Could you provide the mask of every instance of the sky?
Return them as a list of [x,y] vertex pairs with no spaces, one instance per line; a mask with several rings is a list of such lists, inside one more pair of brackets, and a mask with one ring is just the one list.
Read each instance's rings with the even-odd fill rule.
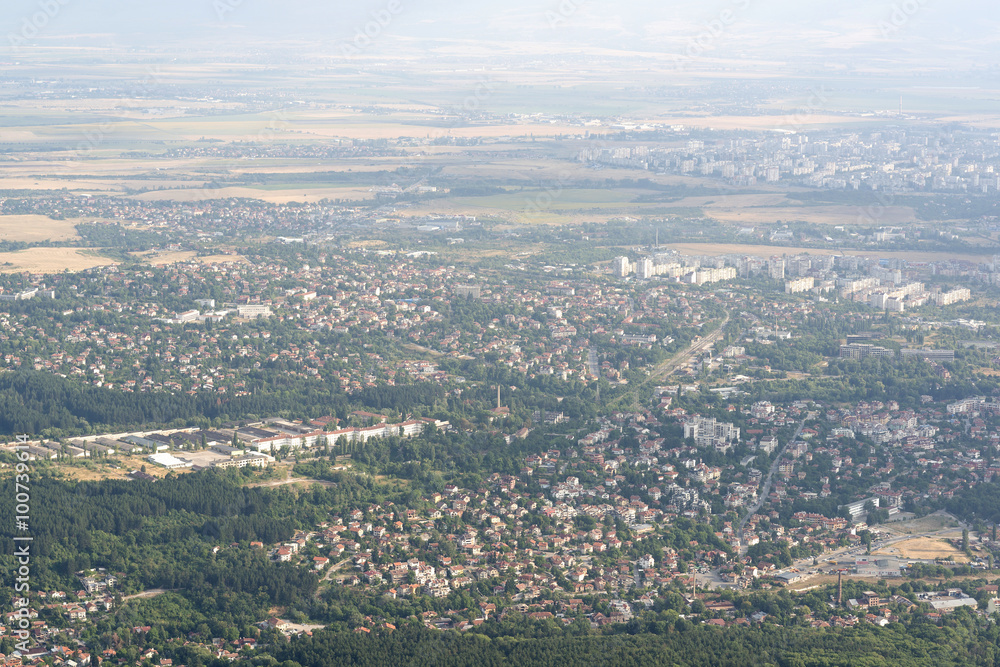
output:
[[199,44],[239,44],[250,49],[261,43],[309,41],[336,50],[345,44],[404,39],[433,43],[462,42],[532,44],[572,50],[612,49],[663,54],[790,59],[806,54],[835,59],[845,54],[877,53],[891,58],[895,51],[910,65],[914,56],[929,65],[952,59],[993,66],[1000,62],[1000,12],[992,0],[737,0],[612,2],[605,0],[476,0],[469,2],[448,0],[93,0],[5,0],[0,23],[0,54],[9,46],[62,46],[167,47],[190,41]]

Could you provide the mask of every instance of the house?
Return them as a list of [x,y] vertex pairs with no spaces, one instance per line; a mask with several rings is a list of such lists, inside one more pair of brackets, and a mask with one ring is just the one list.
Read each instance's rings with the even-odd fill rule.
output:
[[865,591],[859,600],[862,605],[869,608],[882,606],[883,602],[880,596],[876,593],[872,591]]
[[289,630],[292,624],[288,621],[279,619],[275,617],[270,617],[260,625],[264,627],[276,630],[283,632]]
[[85,609],[79,606],[74,605],[66,608],[66,614],[69,620],[74,621],[83,621],[87,618]]

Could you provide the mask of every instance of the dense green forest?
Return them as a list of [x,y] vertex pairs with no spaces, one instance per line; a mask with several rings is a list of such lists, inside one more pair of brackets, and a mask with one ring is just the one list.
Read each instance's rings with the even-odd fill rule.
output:
[[[363,487],[349,482],[335,488],[316,489],[308,504],[285,491],[240,486],[238,476],[210,472],[169,477],[156,482],[130,481],[72,482],[41,475],[32,481],[30,526],[33,536],[32,585],[35,590],[77,590],[76,572],[100,567],[123,575],[124,583],[118,592],[124,594],[155,588],[177,590],[200,612],[217,619],[227,619],[238,627],[258,621],[269,606],[290,604],[313,593],[319,583],[315,574],[290,565],[272,562],[262,551],[248,548],[251,540],[271,544],[290,538],[298,525],[313,525],[321,516],[319,506],[342,506],[358,497],[371,496]],[[8,570],[14,569],[14,526],[5,523],[0,530],[0,560]],[[13,517],[14,480],[10,477],[1,483],[0,511]],[[228,547],[215,554],[212,547]]]
[[965,487],[950,500],[946,504],[947,510],[956,516],[971,521],[976,520],[990,524],[1000,524],[1000,483],[990,482]]
[[841,630],[821,630],[767,626],[723,630],[681,622],[673,626],[625,629],[615,634],[575,636],[555,630],[546,636],[512,636],[490,639],[482,636],[435,632],[417,627],[404,627],[390,634],[367,635],[321,632],[310,638],[294,639],[288,647],[277,652],[275,659],[249,660],[237,664],[318,667],[353,665],[360,667],[419,666],[506,666],[617,665],[644,666],[679,665],[712,667],[720,665],[779,665],[783,667],[993,665],[996,658],[997,627],[977,628],[967,618],[942,629],[931,624],[903,627],[880,628],[868,626]]
[[323,382],[289,378],[282,380],[280,372],[273,375],[266,390],[251,395],[222,398],[208,391],[194,395],[165,393],[130,393],[76,383],[47,373],[31,371],[18,371],[0,375],[0,432],[6,433],[65,434],[96,432],[157,424],[202,424],[243,418],[247,415],[289,414],[318,416],[331,413],[346,416],[352,406],[408,411],[422,405],[432,404],[445,393],[440,386],[428,384],[395,387],[381,386],[366,388],[349,396],[332,385]]

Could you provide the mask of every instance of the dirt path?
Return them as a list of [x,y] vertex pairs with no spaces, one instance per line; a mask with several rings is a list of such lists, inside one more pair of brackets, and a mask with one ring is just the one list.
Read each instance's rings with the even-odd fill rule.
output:
[[335,487],[337,483],[326,480],[320,480],[308,478],[289,478],[284,480],[277,480],[266,482],[260,482],[247,485],[249,487],[276,487],[285,485],[302,483],[309,484],[319,484],[325,487]]
[[313,597],[318,598],[327,587],[328,582],[332,582],[334,576],[343,566],[351,561],[353,557],[349,557],[329,567],[324,575],[321,579],[316,591]]
[[152,598],[174,589],[151,589],[135,594],[123,597],[123,601],[128,601],[134,599],[139,599]]

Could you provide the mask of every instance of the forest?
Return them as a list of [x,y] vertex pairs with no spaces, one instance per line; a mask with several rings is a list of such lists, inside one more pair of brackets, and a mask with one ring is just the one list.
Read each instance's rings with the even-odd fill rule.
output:
[[269,377],[266,390],[250,395],[222,398],[207,392],[194,395],[165,393],[130,393],[76,383],[50,374],[33,371],[18,371],[0,374],[0,432],[44,434],[54,437],[160,424],[192,425],[239,419],[252,415],[288,414],[318,416],[331,413],[346,416],[353,405],[377,409],[392,408],[407,411],[421,405],[432,404],[445,393],[440,386],[428,384],[395,387],[383,386],[365,388],[349,396],[337,388],[319,381],[294,380],[276,372]]
[[[41,474],[32,481],[30,526],[33,535],[32,586],[34,590],[77,590],[76,573],[100,567],[119,574],[123,582],[116,592],[121,595],[152,589],[171,589],[221,628],[228,624],[240,629],[260,620],[270,606],[290,604],[315,592],[319,580],[314,573],[270,560],[261,549],[249,549],[250,540],[271,544],[291,538],[296,526],[315,524],[321,504],[342,505],[358,496],[356,485],[319,490],[311,503],[300,503],[290,492],[241,486],[237,475],[210,472],[173,476],[155,482],[131,481],[72,482]],[[4,567],[14,569],[13,526],[5,523],[0,530]],[[0,510],[13,517],[14,478],[6,478],[0,485],[4,489]],[[213,547],[228,547],[214,554]]]
[[816,630],[808,628],[783,628],[770,625],[740,629],[720,629],[683,622],[643,629],[639,624],[606,634],[577,636],[554,629],[546,636],[510,636],[491,639],[478,635],[436,632],[418,627],[403,627],[391,633],[318,633],[312,638],[297,638],[272,658],[246,660],[239,665],[274,665],[282,667],[331,667],[348,664],[362,667],[419,666],[521,666],[556,667],[564,665],[633,665],[637,667],[672,665],[713,667],[719,665],[779,665],[783,667],[886,666],[992,665],[997,656],[996,642],[1000,636],[996,627],[978,628],[969,617],[964,617],[946,628],[927,624],[906,629],[900,627],[882,628],[867,626],[841,630]]

